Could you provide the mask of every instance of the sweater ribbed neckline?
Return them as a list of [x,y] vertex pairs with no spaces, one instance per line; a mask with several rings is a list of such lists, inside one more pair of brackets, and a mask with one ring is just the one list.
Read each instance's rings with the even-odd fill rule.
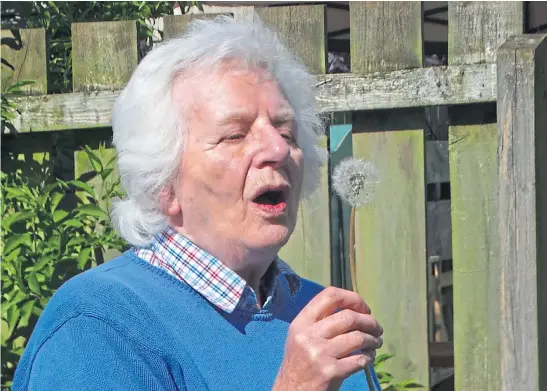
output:
[[276,288],[270,304],[266,310],[262,309],[257,312],[250,311],[237,307],[232,314],[228,314],[208,301],[208,300],[193,288],[184,282],[176,278],[160,268],[150,264],[150,263],[134,254],[131,250],[127,250],[124,255],[128,256],[135,264],[154,274],[155,276],[167,281],[188,293],[194,297],[212,307],[215,311],[255,321],[270,321],[274,319],[275,315],[281,304],[290,306],[294,305],[293,300],[285,300],[286,292],[283,291],[287,289],[281,282]]

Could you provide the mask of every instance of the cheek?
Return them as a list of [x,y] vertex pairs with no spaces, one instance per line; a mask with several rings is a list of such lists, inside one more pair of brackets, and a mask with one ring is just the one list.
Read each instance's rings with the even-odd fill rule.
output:
[[[226,206],[241,198],[242,190],[244,186],[246,175],[245,159],[243,154],[238,155],[237,152],[229,153],[208,153],[204,155],[203,152],[197,156],[189,156],[188,163],[184,167],[183,174],[187,176],[182,180],[181,191],[185,199],[189,203],[198,204],[202,203],[212,205],[211,201],[216,201]],[[199,157],[198,161],[194,157]]]

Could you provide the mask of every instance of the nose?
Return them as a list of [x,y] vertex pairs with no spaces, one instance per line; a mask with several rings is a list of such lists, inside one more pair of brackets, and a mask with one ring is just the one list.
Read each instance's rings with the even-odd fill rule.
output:
[[269,124],[262,127],[259,133],[260,135],[257,139],[258,152],[255,156],[255,162],[258,167],[261,167],[269,165],[275,168],[282,166],[286,164],[290,155],[290,146],[288,140],[284,138],[274,126]]

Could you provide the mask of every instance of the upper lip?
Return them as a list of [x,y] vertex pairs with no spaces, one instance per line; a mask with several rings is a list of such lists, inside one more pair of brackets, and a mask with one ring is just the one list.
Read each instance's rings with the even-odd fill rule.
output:
[[262,186],[256,190],[251,198],[253,201],[261,195],[269,191],[277,191],[282,193],[282,198],[283,200],[287,200],[290,187],[288,184],[279,184],[277,185],[266,185]]

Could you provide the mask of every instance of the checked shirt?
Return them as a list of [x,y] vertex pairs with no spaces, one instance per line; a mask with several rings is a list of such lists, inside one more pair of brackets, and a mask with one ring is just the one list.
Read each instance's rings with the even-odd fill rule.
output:
[[[145,247],[133,249],[137,256],[155,266],[167,272],[190,286],[214,305],[225,312],[231,313],[237,308],[249,311],[260,311],[256,293],[239,275],[227,267],[222,262],[205,251],[176,231],[169,227],[154,237],[153,242]],[[263,307],[266,309],[275,292],[278,278],[282,276],[287,279],[292,295],[296,294],[300,287],[300,279],[289,266],[278,257],[276,257],[261,280],[261,292],[266,299]]]

